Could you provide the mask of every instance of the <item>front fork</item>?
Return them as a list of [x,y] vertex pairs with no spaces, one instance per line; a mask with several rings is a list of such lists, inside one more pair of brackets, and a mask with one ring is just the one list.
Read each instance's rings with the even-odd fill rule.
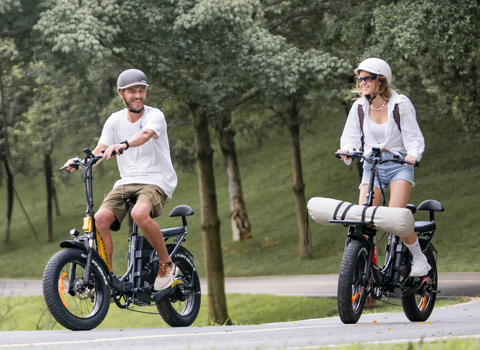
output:
[[363,279],[363,284],[365,288],[369,288],[369,284],[372,276],[372,270],[375,278],[380,278],[381,281],[381,275],[376,273],[379,270],[376,264],[375,241],[376,231],[372,228],[366,228],[362,225],[358,225],[356,226],[350,226],[347,238],[346,245],[352,240],[360,240],[365,242],[368,246],[368,255],[365,268]]
[[[108,268],[108,271],[111,278],[110,280],[112,284],[117,284],[115,280],[116,278],[113,273],[110,262],[108,260],[105,243],[100,233],[99,229],[95,226],[93,217],[87,214],[83,221],[83,229],[85,233],[84,247],[87,257],[85,268],[84,279],[84,285],[90,288],[92,287],[89,282],[90,281],[91,267],[94,253],[95,249],[95,242],[97,242],[97,247],[98,253],[105,263]],[[73,287],[76,277],[74,271],[74,265],[70,269],[69,281],[69,285]],[[76,234],[74,234],[76,241],[76,236],[78,236],[78,232],[76,229]]]

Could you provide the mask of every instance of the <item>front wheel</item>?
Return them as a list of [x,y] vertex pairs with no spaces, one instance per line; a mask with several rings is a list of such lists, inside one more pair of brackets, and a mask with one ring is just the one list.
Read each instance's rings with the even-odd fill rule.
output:
[[156,302],[157,310],[166,323],[173,327],[183,327],[190,326],[197,318],[200,308],[201,301],[200,282],[196,269],[186,250],[180,249],[171,257],[176,267],[176,281],[182,281],[177,285],[173,294]]
[[356,323],[359,319],[363,311],[367,295],[368,287],[368,282],[366,280],[368,253],[367,243],[357,240],[351,240],[345,248],[341,264],[338,283],[337,296],[337,301],[339,316],[343,323],[348,324]]
[[45,268],[43,278],[43,294],[48,309],[57,322],[63,326],[71,330],[89,330],[98,326],[104,319],[109,309],[110,303],[110,290],[108,281],[104,272],[93,259],[92,259],[90,278],[85,282],[86,253],[78,249],[65,249],[56,253],[49,261]]
[[[408,319],[413,322],[424,322],[429,318],[434,308],[438,286],[438,279],[436,261],[434,252],[435,248],[430,244],[425,253],[426,256],[431,268],[427,276],[421,279],[422,286],[413,294],[402,296],[402,304],[404,312]],[[421,247],[424,249],[426,244],[424,240],[420,240]],[[411,259],[411,255],[409,253],[406,258]]]

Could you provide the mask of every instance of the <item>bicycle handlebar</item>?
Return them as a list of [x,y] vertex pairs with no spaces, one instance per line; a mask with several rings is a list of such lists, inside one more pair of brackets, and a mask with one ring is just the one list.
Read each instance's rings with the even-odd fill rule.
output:
[[341,156],[345,156],[353,160],[360,158],[368,162],[374,164],[372,163],[380,164],[388,162],[393,162],[401,164],[408,164],[413,166],[418,167],[420,163],[418,161],[415,163],[406,160],[400,156],[394,155],[394,159],[383,159],[377,155],[373,152],[368,156],[364,155],[363,152],[357,151],[351,152],[336,152],[335,155],[338,159],[341,159]]
[[[97,156],[92,155],[94,154],[89,151],[91,150],[85,149],[83,150],[86,155],[86,156],[83,160],[77,156],[77,157],[73,158],[74,163],[69,164],[59,168],[59,170],[63,170],[69,167],[75,168],[77,170],[81,167],[85,169],[89,167],[94,165],[98,160],[104,157],[104,155],[105,149],[100,151],[102,153]],[[123,149],[119,148],[119,155],[123,154]],[[118,154],[114,151],[113,150],[112,155],[116,155]]]

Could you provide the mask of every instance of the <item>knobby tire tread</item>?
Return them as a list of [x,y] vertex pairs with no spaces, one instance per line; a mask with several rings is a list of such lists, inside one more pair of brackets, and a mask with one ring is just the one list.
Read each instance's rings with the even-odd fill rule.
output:
[[[88,318],[79,318],[69,312],[63,304],[58,289],[59,273],[63,267],[69,263],[77,262],[84,267],[87,259],[81,256],[84,252],[78,249],[65,249],[58,252],[50,259],[45,268],[42,281],[44,299],[48,309],[56,321],[67,329],[74,330],[90,330],[98,326],[104,319],[108,312],[110,304],[109,298],[110,294],[109,286],[103,283],[99,283],[102,287],[100,291],[94,291],[101,294],[102,302],[100,308],[95,314]],[[92,272],[98,273],[98,269],[92,263]]]
[[360,303],[355,311],[353,307],[352,296],[352,284],[356,272],[358,268],[359,260],[368,259],[368,250],[365,242],[357,240],[351,240],[345,248],[341,264],[338,283],[337,296],[337,303],[339,315],[343,323],[348,324],[357,323],[363,311],[366,299],[367,286],[364,287],[363,292],[359,297],[360,299]]

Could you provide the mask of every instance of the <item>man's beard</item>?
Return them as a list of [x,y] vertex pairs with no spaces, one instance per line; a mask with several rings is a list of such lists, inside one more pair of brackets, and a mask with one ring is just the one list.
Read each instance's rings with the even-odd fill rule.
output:
[[135,109],[133,108],[131,103],[130,103],[125,100],[124,101],[124,102],[129,111],[133,113],[137,113],[138,114],[142,112],[144,108],[143,100],[141,101],[142,103],[142,107],[139,109]]

